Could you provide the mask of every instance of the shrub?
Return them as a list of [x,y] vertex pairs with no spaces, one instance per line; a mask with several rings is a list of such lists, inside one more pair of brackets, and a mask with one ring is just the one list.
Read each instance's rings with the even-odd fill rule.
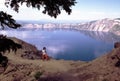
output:
[[109,81],[107,79],[103,79],[102,81]]
[[44,72],[37,71],[39,72],[36,72],[34,76],[37,81],[39,78],[40,78],[43,73]]

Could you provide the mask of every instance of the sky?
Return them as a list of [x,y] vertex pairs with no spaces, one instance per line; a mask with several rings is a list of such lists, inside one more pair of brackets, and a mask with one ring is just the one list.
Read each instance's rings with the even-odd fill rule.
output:
[[120,0],[76,0],[77,4],[74,6],[72,6],[72,11],[71,15],[69,15],[63,11],[62,12],[57,18],[57,19],[54,18],[49,16],[42,13],[40,9],[40,11],[36,9],[30,8],[24,7],[26,6],[21,6],[19,10],[19,13],[17,13],[11,9],[10,8],[6,8],[4,4],[4,1],[6,0],[0,0],[0,11],[4,11],[14,16],[12,17],[17,20],[72,20],[70,21],[75,20],[95,20],[107,18],[120,18]]

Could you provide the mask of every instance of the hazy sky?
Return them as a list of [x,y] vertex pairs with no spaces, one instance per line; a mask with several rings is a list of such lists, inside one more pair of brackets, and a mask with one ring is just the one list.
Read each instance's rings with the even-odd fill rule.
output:
[[27,8],[24,6],[20,7],[19,13],[17,13],[9,8],[6,8],[4,4],[4,0],[0,0],[0,10],[2,10],[14,16],[12,17],[18,20],[47,20],[45,19],[54,20],[93,20],[107,18],[117,18],[119,17],[120,19],[120,0],[77,0],[77,2],[76,6],[74,6],[72,7],[72,11],[71,15],[69,15],[63,11],[62,10],[62,14],[60,14],[57,18],[57,19],[52,18],[49,16],[41,13],[41,9],[39,12],[37,9]]

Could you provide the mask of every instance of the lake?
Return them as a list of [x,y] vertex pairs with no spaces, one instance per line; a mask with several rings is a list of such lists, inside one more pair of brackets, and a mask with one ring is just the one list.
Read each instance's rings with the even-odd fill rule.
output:
[[47,48],[47,52],[49,55],[50,56],[57,59],[74,60],[76,60],[89,61],[94,59],[104,54],[105,54],[113,49],[114,43],[114,42],[119,41],[120,41],[120,37],[114,35],[110,33],[100,32],[83,31],[79,31],[66,29],[56,29],[52,30],[46,29],[36,29],[32,30],[32,29],[30,30],[8,30],[1,30],[0,33],[9,36],[16,37],[34,45],[40,50],[45,46]]

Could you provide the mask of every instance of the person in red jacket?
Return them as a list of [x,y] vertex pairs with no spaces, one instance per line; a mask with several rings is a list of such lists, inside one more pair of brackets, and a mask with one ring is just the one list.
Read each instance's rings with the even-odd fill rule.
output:
[[48,56],[46,51],[46,47],[43,47],[42,52],[42,60],[49,60],[49,56]]

